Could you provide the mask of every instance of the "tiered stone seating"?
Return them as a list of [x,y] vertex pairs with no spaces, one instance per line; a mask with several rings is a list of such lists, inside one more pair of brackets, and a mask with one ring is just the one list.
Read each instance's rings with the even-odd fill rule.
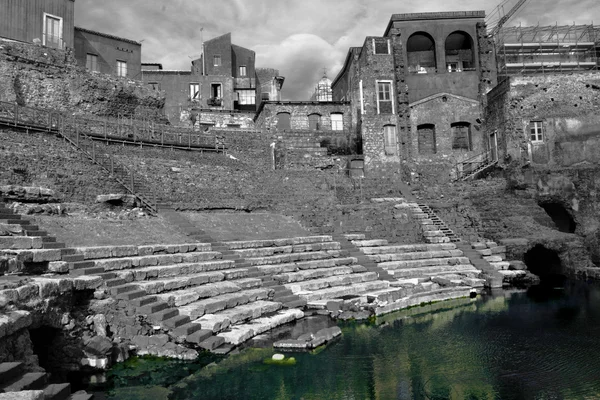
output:
[[71,388],[69,383],[57,384],[48,384],[48,374],[44,372],[26,372],[23,363],[19,362],[8,362],[6,363],[0,363],[0,400],[5,399],[14,399],[19,398],[53,400],[88,400],[93,398],[93,395],[83,392],[71,393]]
[[361,248],[362,252],[393,276],[401,281],[415,280],[419,282],[424,282],[436,279],[448,280],[453,284],[463,284],[470,286],[479,287],[483,286],[484,280],[478,278],[480,271],[473,266],[468,258],[464,256],[462,251],[457,249],[454,243],[400,245],[390,245],[384,240],[356,240],[352,242]]

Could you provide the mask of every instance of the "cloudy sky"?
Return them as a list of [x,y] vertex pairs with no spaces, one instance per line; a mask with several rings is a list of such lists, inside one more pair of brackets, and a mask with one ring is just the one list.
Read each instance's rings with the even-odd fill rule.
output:
[[[202,36],[205,41],[231,31],[233,43],[254,50],[257,55],[257,67],[277,68],[286,79],[282,96],[288,100],[307,100],[326,68],[328,77],[333,80],[341,67],[350,46],[361,46],[366,36],[382,36],[392,13],[476,10],[484,10],[497,21],[497,6],[504,1],[506,13],[517,0],[430,0],[412,1],[390,0],[101,0],[76,0],[76,26],[124,37],[142,42],[142,62],[161,62],[165,69],[189,70],[191,59],[200,56]],[[508,25],[565,24],[579,24],[600,23],[600,0],[529,0]]]

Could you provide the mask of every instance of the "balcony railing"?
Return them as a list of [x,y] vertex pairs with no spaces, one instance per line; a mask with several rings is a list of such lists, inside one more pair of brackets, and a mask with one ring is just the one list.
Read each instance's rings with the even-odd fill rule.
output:
[[222,98],[210,98],[208,99],[207,100],[207,104],[210,106],[221,106],[223,103]]

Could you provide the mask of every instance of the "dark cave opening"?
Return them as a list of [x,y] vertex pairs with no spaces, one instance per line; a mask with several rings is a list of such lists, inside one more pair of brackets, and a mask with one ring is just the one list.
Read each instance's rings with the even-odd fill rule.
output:
[[55,346],[62,330],[46,326],[42,326],[38,328],[29,330],[31,340],[33,347],[34,354],[38,356],[39,364],[41,367],[48,371],[55,369],[57,360],[55,358]]
[[540,277],[541,283],[562,284],[566,279],[564,269],[560,259],[556,252],[538,244],[527,252],[524,256],[524,261],[530,272]]
[[560,232],[570,233],[574,233],[577,227],[576,223],[572,217],[562,204],[558,203],[544,203],[540,205],[546,212],[551,218]]

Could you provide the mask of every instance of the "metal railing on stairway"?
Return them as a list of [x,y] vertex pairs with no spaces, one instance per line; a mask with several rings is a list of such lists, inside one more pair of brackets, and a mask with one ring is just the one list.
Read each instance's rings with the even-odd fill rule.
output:
[[154,192],[149,189],[142,176],[135,173],[132,169],[118,163],[113,156],[102,151],[102,147],[98,145],[87,135],[86,130],[90,128],[89,124],[84,123],[78,118],[51,111],[19,106],[4,102],[0,102],[0,123],[18,128],[37,131],[52,132],[62,137],[93,162],[107,172],[122,186],[131,194],[137,198],[142,206],[152,214],[156,215],[158,200]]
[[[167,147],[180,149],[213,152],[224,152],[226,147],[216,134],[199,132],[192,129],[159,124],[147,119],[142,120],[122,117],[114,118],[102,117],[76,116],[81,131],[85,133],[90,139],[110,143],[134,144],[141,146]],[[0,102],[0,124],[40,131],[50,131],[58,129],[58,118],[71,118],[64,113],[51,110],[41,109],[30,107],[20,106],[14,103]]]
[[491,151],[485,151],[466,160],[456,163],[454,168],[456,181],[462,180],[466,180],[470,178],[475,178],[478,174],[482,173],[489,168],[497,164],[497,160],[493,156]]
[[58,129],[57,133],[86,156],[94,163],[99,166],[107,172],[122,186],[130,193],[138,199],[141,205],[153,215],[157,215],[157,206],[158,200],[154,191],[149,190],[144,178],[132,169],[118,163],[112,154],[108,154],[102,151],[102,147],[98,145],[85,134],[81,130],[79,123],[74,117],[69,118],[60,116],[58,120]]

